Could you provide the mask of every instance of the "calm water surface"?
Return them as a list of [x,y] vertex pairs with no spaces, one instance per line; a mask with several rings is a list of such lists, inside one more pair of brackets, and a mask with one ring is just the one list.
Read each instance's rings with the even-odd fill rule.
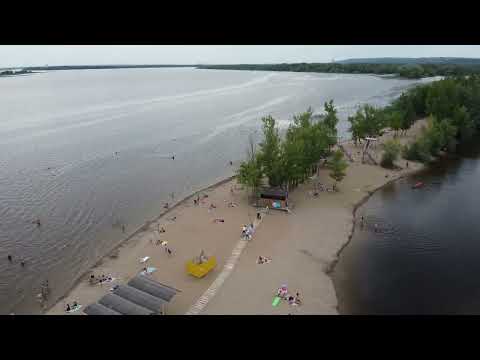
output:
[[[50,303],[64,294],[85,271],[114,246],[147,220],[158,215],[172,192],[177,200],[197,189],[231,175],[233,169],[227,164],[231,159],[236,166],[244,157],[248,134],[259,130],[260,117],[269,114],[277,118],[283,127],[288,126],[291,115],[312,106],[317,113],[323,111],[323,102],[333,98],[343,120],[359,103],[368,102],[381,106],[389,102],[414,81],[382,78],[364,75],[314,74],[182,69],[132,69],[60,71],[0,79],[0,313],[34,313],[41,310],[33,297],[39,292],[41,282],[48,279],[53,291]],[[339,123],[340,134],[346,135],[347,122]],[[122,234],[120,223],[126,223],[128,234]],[[41,218],[42,225],[38,228],[31,221]],[[7,260],[7,254],[14,256],[12,265]],[[18,263],[26,260],[25,269]]]
[[[364,216],[367,223],[363,230],[357,227],[350,243],[342,252],[333,276],[341,313],[350,314],[480,314],[480,137],[460,149],[459,158],[446,160],[413,177],[396,182],[375,193],[357,212],[357,218]],[[425,188],[413,190],[411,185],[421,180],[426,184]],[[379,226],[380,232],[375,233],[372,228],[376,222]]]

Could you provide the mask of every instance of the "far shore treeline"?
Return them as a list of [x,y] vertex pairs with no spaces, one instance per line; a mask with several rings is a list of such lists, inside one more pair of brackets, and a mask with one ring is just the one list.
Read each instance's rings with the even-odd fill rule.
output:
[[197,68],[204,69],[233,70],[268,71],[310,72],[315,73],[335,73],[358,74],[395,75],[401,77],[415,79],[427,77],[442,76],[447,76],[475,74],[480,74],[480,64],[431,64],[427,63],[407,64],[369,63],[344,64],[333,62],[331,63],[295,63],[273,64],[248,64],[226,65],[201,65]]
[[[406,91],[388,106],[383,108],[376,108],[368,104],[361,106],[354,115],[348,118],[353,141],[357,143],[368,137],[377,137],[382,135],[386,127],[394,131],[394,138],[382,145],[384,150],[381,165],[385,167],[392,167],[400,152],[404,159],[426,163],[433,161],[443,152],[454,152],[457,144],[470,139],[480,131],[480,75],[473,74],[466,76],[453,76],[427,84],[419,85]],[[319,117],[314,117],[312,108],[295,116],[285,135],[281,137],[274,118],[269,116],[263,118],[263,136],[258,152],[251,137],[249,147],[247,160],[241,163],[237,173],[238,181],[251,189],[253,195],[266,179],[269,185],[291,189],[302,183],[315,172],[322,158],[328,158],[327,165],[331,170],[330,176],[338,183],[345,175],[346,163],[340,150],[332,151],[337,142],[337,113],[332,100],[324,105],[325,114]],[[415,141],[402,147],[396,140],[418,120],[424,118],[428,118],[427,124]]]

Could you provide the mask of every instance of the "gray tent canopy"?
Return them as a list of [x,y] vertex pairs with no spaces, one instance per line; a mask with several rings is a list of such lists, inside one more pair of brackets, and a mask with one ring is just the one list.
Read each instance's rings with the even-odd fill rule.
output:
[[99,303],[111,309],[124,315],[151,315],[155,313],[150,310],[129,301],[117,295],[111,293],[106,295],[100,299]]
[[160,298],[168,302],[169,302],[178,291],[178,290],[160,283],[148,278],[147,276],[139,275],[129,281],[128,284],[130,286],[147,293],[155,297]]
[[125,285],[119,285],[113,292],[113,294],[117,295],[129,301],[152,311],[156,313],[164,313],[164,309],[163,307],[167,302],[160,298],[153,296],[150,294],[139,290],[133,287]]
[[84,308],[84,313],[88,315],[122,315],[122,314],[103,305],[98,303],[94,303]]

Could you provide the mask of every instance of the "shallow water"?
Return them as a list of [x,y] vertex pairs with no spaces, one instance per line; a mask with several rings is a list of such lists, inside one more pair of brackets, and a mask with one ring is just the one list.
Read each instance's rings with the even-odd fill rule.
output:
[[[235,165],[244,158],[248,134],[260,130],[260,117],[271,113],[285,128],[293,114],[312,106],[315,111],[322,111],[324,102],[333,98],[343,119],[360,103],[367,101],[377,105],[384,105],[416,81],[389,79],[363,75],[347,75],[179,69],[132,69],[57,71],[0,79],[0,313],[34,313],[41,310],[33,298],[40,290],[40,283],[48,279],[52,290],[51,303],[66,292],[80,275],[97,262],[101,256],[147,220],[156,217],[173,192],[175,201],[197,189],[231,175],[234,169],[227,164],[233,160]],[[346,134],[347,124],[343,120],[339,125],[341,134]],[[38,218],[42,219],[40,228],[31,222]],[[127,235],[122,233],[120,223],[126,224]],[[7,254],[14,256],[12,265],[7,260]],[[18,262],[22,260],[27,262],[23,269]]]
[[[351,241],[342,252],[333,274],[340,312],[346,314],[480,314],[480,191],[480,137],[459,149],[459,157],[442,161],[419,174],[393,183],[375,193],[357,212],[357,218],[365,217],[366,224],[362,230],[358,225]],[[410,187],[418,181],[423,181],[426,185],[418,190]],[[375,234],[374,223],[379,225],[379,231]]]

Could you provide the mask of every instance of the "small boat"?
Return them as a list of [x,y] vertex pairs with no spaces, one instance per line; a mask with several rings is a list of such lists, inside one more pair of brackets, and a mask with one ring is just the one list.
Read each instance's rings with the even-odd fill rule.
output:
[[416,184],[412,186],[412,189],[415,189],[420,188],[424,186],[424,183],[422,182],[417,182]]

